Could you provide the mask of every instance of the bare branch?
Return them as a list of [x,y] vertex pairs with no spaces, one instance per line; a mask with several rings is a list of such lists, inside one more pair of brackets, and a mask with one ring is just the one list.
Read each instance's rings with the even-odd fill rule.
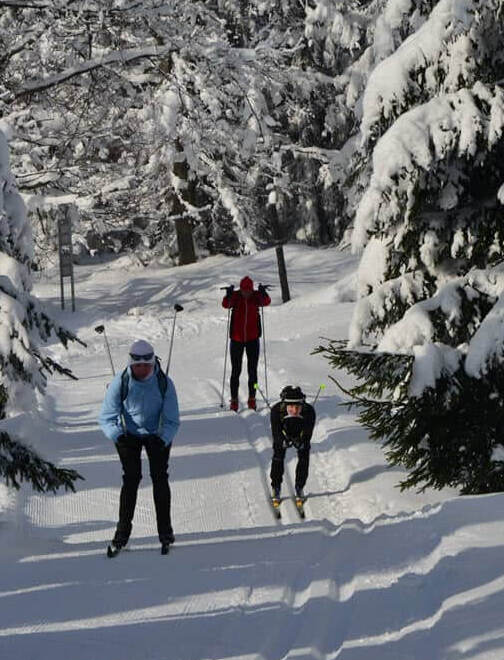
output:
[[158,57],[162,57],[177,50],[172,46],[147,46],[147,47],[123,50],[111,53],[106,56],[87,61],[65,70],[60,73],[27,83],[13,93],[13,99],[18,98],[31,93],[43,91],[58,85],[75,77],[89,72],[118,62],[124,64],[143,58]]

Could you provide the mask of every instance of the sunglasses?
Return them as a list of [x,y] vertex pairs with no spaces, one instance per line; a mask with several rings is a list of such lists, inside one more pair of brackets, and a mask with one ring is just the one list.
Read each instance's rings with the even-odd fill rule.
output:
[[154,353],[150,353],[141,355],[137,354],[130,353],[130,357],[133,362],[143,362],[150,363],[154,357]]

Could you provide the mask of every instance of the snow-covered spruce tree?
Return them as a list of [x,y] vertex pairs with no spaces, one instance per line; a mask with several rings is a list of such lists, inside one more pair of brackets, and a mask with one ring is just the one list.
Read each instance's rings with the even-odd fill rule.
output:
[[[33,247],[31,230],[23,203],[10,172],[8,146],[4,131],[6,125],[0,125],[0,388],[0,420],[25,410],[33,409],[36,404],[35,389],[43,392],[46,380],[45,374],[56,370],[69,372],[53,361],[42,356],[38,347],[54,331],[64,345],[76,338],[64,329],[54,324],[44,312],[35,298],[31,294],[30,263]],[[80,477],[74,470],[59,468],[38,456],[34,450],[12,437],[0,421],[0,474],[7,484],[19,488],[22,481],[28,482],[38,491],[55,491],[61,487],[74,490],[74,481]]]
[[371,73],[364,94],[362,137],[372,156],[372,177],[357,210],[352,242],[355,250],[364,249],[359,269],[359,296],[350,331],[349,346],[334,342],[318,348],[335,367],[347,369],[361,381],[350,392],[361,407],[360,419],[374,438],[383,441],[390,463],[406,466],[408,474],[401,487],[458,487],[464,494],[504,490],[504,311],[504,90],[502,84],[504,36],[503,3],[499,0],[485,2],[440,0],[421,27]]
[[[334,97],[328,115],[338,119],[334,132],[340,137],[334,151],[326,152],[327,160],[320,170],[319,176],[329,190],[336,188],[340,199],[339,210],[339,225],[343,228],[353,224],[356,209],[363,193],[369,184],[372,172],[371,161],[372,143],[370,139],[363,145],[360,130],[364,111],[370,104],[365,104],[365,96],[369,79],[400,46],[425,23],[438,0],[415,0],[411,1],[393,0],[350,1],[347,5],[318,0],[308,15],[307,25],[309,37],[323,42],[323,48],[318,47],[327,62],[336,62],[338,54],[345,56],[346,65],[334,79]],[[384,77],[388,69],[383,65]]]

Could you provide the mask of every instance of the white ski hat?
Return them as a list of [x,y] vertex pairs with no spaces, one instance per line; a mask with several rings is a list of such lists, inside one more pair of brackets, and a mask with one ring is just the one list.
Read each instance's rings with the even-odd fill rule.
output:
[[141,363],[154,364],[155,358],[153,345],[142,339],[141,340],[137,340],[131,345],[129,353],[129,364],[139,364]]

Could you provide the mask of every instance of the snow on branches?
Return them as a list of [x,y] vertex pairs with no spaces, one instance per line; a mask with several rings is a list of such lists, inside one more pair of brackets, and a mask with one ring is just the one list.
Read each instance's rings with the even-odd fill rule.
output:
[[[410,35],[370,72],[362,99],[361,156],[353,159],[354,176],[360,187],[351,242],[354,251],[363,251],[358,276],[359,298],[351,324],[349,346],[328,346],[323,349],[335,367],[347,369],[364,382],[350,392],[362,408],[359,418],[386,447],[389,462],[407,467],[408,475],[401,486],[454,486],[471,493],[504,489],[504,467],[497,450],[503,435],[504,332],[503,295],[504,235],[502,197],[504,174],[504,92],[501,73],[504,48],[503,6],[501,1],[440,0],[412,31],[413,8],[422,4],[414,1],[401,3]],[[394,360],[402,356],[413,360],[410,371],[399,389],[394,376]],[[382,355],[378,376],[367,368]],[[381,381],[379,399],[374,399],[378,377]]]
[[[75,336],[53,323],[45,313],[36,299],[31,294],[30,261],[33,247],[31,229],[24,204],[10,171],[9,152],[5,125],[0,123],[0,384],[0,420],[18,413],[36,409],[37,403],[34,390],[44,391],[46,381],[45,373],[62,368],[39,353],[38,345],[49,337],[53,330],[64,344]],[[35,452],[10,437],[4,429],[0,433],[0,476],[4,477],[9,485],[19,488],[19,481],[30,481],[36,490],[56,490],[60,485],[73,490],[73,483],[79,476],[72,470],[60,469],[38,457]]]

